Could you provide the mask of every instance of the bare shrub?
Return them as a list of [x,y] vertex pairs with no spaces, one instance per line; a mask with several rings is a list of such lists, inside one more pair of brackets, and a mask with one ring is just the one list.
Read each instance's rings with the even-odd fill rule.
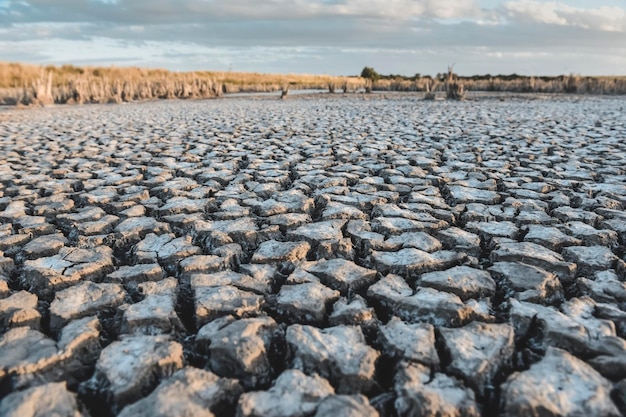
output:
[[573,74],[571,74],[564,78],[564,86],[563,88],[565,93],[571,93],[569,94],[577,93],[581,83],[580,77],[577,76]]
[[435,100],[434,83],[433,81],[429,79],[426,83],[425,86],[425,92],[424,99],[427,100]]
[[453,65],[448,67],[448,70],[445,83],[446,83],[446,98],[456,100],[463,100],[465,97],[465,92],[464,85],[458,81],[456,76],[453,71]]

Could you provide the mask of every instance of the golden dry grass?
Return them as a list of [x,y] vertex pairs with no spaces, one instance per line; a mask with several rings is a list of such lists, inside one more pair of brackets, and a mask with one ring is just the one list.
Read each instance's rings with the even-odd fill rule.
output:
[[166,78],[181,79],[198,78],[203,79],[210,78],[214,81],[234,85],[281,85],[285,83],[294,83],[298,85],[310,85],[325,88],[328,82],[343,82],[347,77],[341,77],[322,75],[278,74],[270,74],[235,72],[194,71],[188,72],[174,72],[163,69],[153,69],[133,67],[78,67],[70,65],[56,66],[46,66],[0,62],[0,88],[10,88],[28,86],[40,78],[42,70],[53,74],[53,86],[61,86],[82,77],[87,78],[117,79],[132,82],[136,82],[148,79],[161,79]]
[[[327,89],[331,91],[355,91],[363,88],[382,91],[443,91],[446,83],[429,77],[422,77],[412,80],[402,78],[377,80],[373,82],[359,77],[342,77],[322,75],[269,74],[234,72],[214,72],[208,71],[174,72],[163,69],[153,69],[133,67],[79,67],[71,65],[47,66],[0,62],[0,104],[99,103],[174,98],[205,98],[218,96],[224,93],[283,91],[290,89]],[[554,77],[497,76],[493,77],[459,77],[458,81],[466,91],[483,91],[561,93],[626,94],[626,77],[587,77],[570,75]]]
[[357,89],[364,81],[358,77],[341,77],[322,75],[272,74],[198,71],[188,72],[173,72],[162,69],[152,69],[132,67],[78,67],[70,65],[56,66],[45,66],[0,62],[0,104],[73,103],[98,102],[115,102],[167,98],[204,98],[218,96],[224,93],[243,92],[259,92],[278,91],[289,85],[293,89],[313,89],[346,88]]

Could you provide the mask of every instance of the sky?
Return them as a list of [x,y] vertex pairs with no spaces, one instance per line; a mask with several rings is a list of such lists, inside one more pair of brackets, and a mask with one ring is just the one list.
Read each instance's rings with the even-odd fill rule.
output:
[[626,0],[316,0],[0,0],[0,61],[103,66],[137,66],[169,69],[175,71],[201,70],[346,75],[359,74],[365,65],[383,74],[432,75],[446,71],[450,64],[460,75],[489,74],[560,75],[573,73],[583,75],[626,75]]

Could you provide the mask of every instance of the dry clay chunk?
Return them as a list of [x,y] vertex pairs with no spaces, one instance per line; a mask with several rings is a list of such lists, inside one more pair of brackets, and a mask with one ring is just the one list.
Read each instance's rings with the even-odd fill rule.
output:
[[403,417],[423,416],[434,417],[444,416],[457,417],[479,417],[481,414],[475,400],[475,393],[470,389],[465,387],[461,381],[442,373],[435,373],[432,377],[430,368],[420,364],[400,363],[398,372],[395,379],[395,391],[397,395],[395,406],[398,416]]
[[291,369],[283,372],[276,380],[273,386],[267,391],[258,391],[246,393],[240,397],[237,412],[237,417],[304,417],[311,416],[316,410],[322,399],[334,394],[334,389],[327,381],[317,375],[309,376],[296,369]]
[[374,328],[377,324],[376,314],[373,308],[368,306],[364,298],[359,295],[355,295],[351,300],[341,297],[333,306],[333,310],[329,318],[329,323],[333,326],[342,325],[358,325],[367,328]]
[[296,322],[308,324],[322,324],[325,318],[328,306],[339,298],[340,293],[325,286],[318,282],[309,282],[295,285],[283,285],[277,297],[276,303],[277,307],[277,312],[284,317],[290,322]]
[[355,264],[354,262],[343,259],[332,259],[330,260],[322,260],[315,262],[304,268],[307,271],[318,277],[322,283],[345,294],[349,291],[355,291],[361,288],[369,285],[375,281],[377,272],[374,270],[364,268]]
[[30,327],[34,329],[39,329],[41,315],[36,309],[38,301],[38,297],[25,291],[19,291],[6,298],[0,300],[0,327],[5,328],[24,326]]
[[506,242],[500,244],[497,248],[491,255],[492,261],[511,262],[519,262],[542,268],[555,273],[560,278],[564,281],[573,281],[576,271],[576,264],[566,262],[563,256],[540,245],[528,242]]
[[380,331],[379,338],[385,353],[391,357],[397,357],[405,360],[418,362],[431,366],[439,366],[439,358],[435,346],[435,335],[434,326],[428,323],[423,323],[409,324],[404,322],[397,317],[393,317],[386,325],[380,327]]
[[501,367],[509,363],[514,352],[514,332],[513,327],[507,324],[492,324],[473,322],[463,328],[453,329],[440,328],[440,330],[445,348],[453,361],[447,367],[448,372],[461,378],[471,387],[476,390],[479,394],[484,395],[484,389],[492,380]]
[[232,408],[243,391],[235,379],[220,378],[211,372],[191,367],[186,367],[174,373],[170,378],[165,380],[147,397],[123,409],[118,417],[210,417],[214,415],[218,416],[221,409],[225,407]]
[[142,300],[134,304],[122,306],[124,310],[121,327],[121,333],[142,334],[168,334],[182,332],[184,327],[175,310],[176,303],[174,289],[168,291],[158,292],[154,294],[149,294]]
[[488,272],[464,266],[458,266],[447,270],[427,273],[422,275],[419,281],[420,286],[433,288],[455,294],[463,300],[471,298],[489,297],[495,293],[496,288],[496,284]]
[[0,416],[7,417],[82,417],[83,415],[79,410],[76,399],[76,395],[68,391],[64,382],[50,383],[7,395],[0,403]]
[[259,314],[264,301],[263,296],[228,285],[222,286],[198,286],[194,288],[196,325],[199,327],[219,317],[231,314],[240,317],[254,316]]
[[533,302],[543,304],[548,304],[555,300],[559,300],[563,298],[563,293],[561,283],[556,275],[543,269],[533,266],[518,262],[496,262],[488,269],[491,273],[499,282],[501,286],[507,294],[521,301]]
[[155,387],[161,379],[166,378],[183,366],[183,348],[179,343],[171,341],[165,336],[129,336],[112,343],[103,350],[96,364],[95,372],[91,379],[81,385],[81,390],[89,396],[104,396],[104,400],[109,404],[113,412],[118,411],[124,406],[137,400],[142,397],[142,393]]
[[89,281],[86,281],[56,293],[54,301],[50,305],[50,326],[51,330],[56,331],[60,330],[65,324],[72,320],[95,314],[103,310],[115,308],[123,303],[126,294],[121,285],[104,283],[98,284]]
[[462,261],[467,255],[451,251],[438,251],[431,254],[414,248],[406,248],[395,252],[385,252],[373,251],[371,257],[371,261],[378,271],[382,273],[389,273],[398,274],[410,278],[416,277],[419,274],[449,268]]
[[529,370],[512,374],[502,386],[502,395],[504,399],[503,415],[507,417],[528,416],[594,416],[617,417],[621,415],[616,406],[612,401],[610,395],[612,384],[590,366],[568,353],[557,348],[548,348],[545,356],[540,362],[533,364]]
[[251,262],[264,264],[267,263],[292,262],[300,261],[305,259],[310,249],[309,243],[303,241],[299,242],[280,242],[273,240],[269,240],[260,244],[257,250],[252,257]]
[[273,368],[270,362],[269,354],[272,350],[275,338],[281,333],[276,322],[270,317],[261,317],[238,320],[231,316],[227,316],[215,320],[201,328],[196,338],[196,342],[200,347],[209,352],[209,365],[216,374],[240,379],[244,387],[256,387],[270,382],[273,375]]
[[100,326],[96,317],[87,317],[82,319],[73,321],[60,332],[59,340],[55,341],[47,337],[41,332],[24,327],[11,329],[0,338],[0,380],[8,378],[5,383],[11,382],[13,388],[22,388],[47,382],[55,382],[63,380],[74,383],[79,379],[87,377],[86,373],[90,372],[100,350],[99,338],[100,334]]
[[62,248],[57,255],[25,261],[20,281],[26,288],[32,288],[40,295],[48,295],[53,292],[73,285],[83,280],[91,280],[95,281],[103,278],[114,269],[113,260],[113,251],[109,247],[100,246],[93,249],[70,248],[66,247]]
[[371,406],[367,398],[362,395],[355,395],[351,396],[343,395],[333,395],[325,398],[320,404],[314,417],[379,417],[379,413],[375,408]]
[[415,293],[405,281],[397,275],[390,274],[368,288],[367,296],[378,301],[403,320],[410,323],[423,322],[429,322],[436,326],[461,326],[475,319],[479,319],[483,321],[491,321],[487,306],[473,300],[465,304],[457,295],[429,288],[421,288]]
[[380,354],[366,344],[362,331],[359,327],[347,326],[339,326],[327,328],[321,330],[311,326],[295,324],[287,328],[286,340],[293,357],[293,364],[295,368],[310,372],[318,373],[336,384],[339,393],[353,394],[368,391],[374,383],[375,364]]

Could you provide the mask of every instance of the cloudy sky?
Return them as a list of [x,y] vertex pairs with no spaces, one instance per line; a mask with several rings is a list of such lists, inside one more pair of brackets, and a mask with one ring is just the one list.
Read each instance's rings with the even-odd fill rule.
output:
[[358,74],[366,64],[382,73],[435,74],[454,64],[457,72],[464,75],[512,73],[542,75],[574,73],[588,75],[626,75],[626,0],[569,0],[555,1],[533,0],[0,0],[0,60],[51,64],[104,65],[157,67],[183,71],[200,69],[289,73]]

